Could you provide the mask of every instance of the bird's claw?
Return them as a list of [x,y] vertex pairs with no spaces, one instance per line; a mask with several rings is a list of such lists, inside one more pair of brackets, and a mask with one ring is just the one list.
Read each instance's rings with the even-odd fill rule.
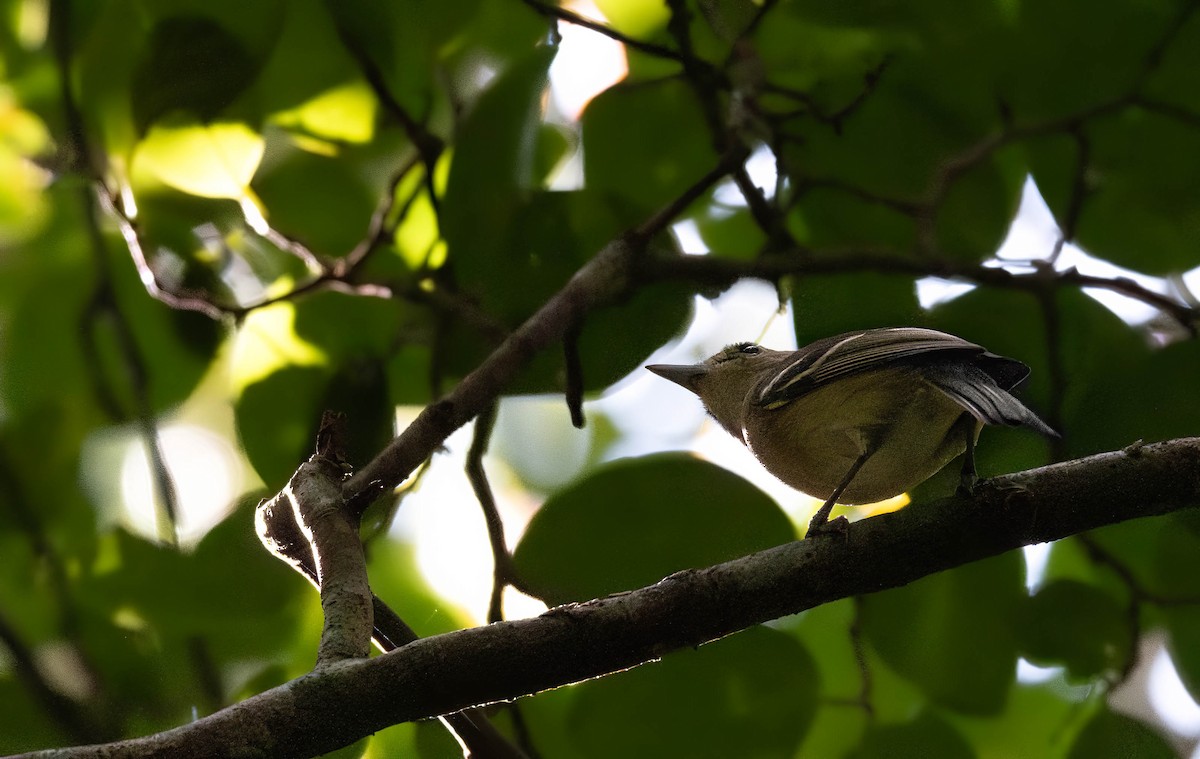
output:
[[845,539],[847,535],[849,523],[845,516],[839,516],[832,520],[818,522],[814,519],[810,524],[806,534],[806,539],[826,535],[837,535]]

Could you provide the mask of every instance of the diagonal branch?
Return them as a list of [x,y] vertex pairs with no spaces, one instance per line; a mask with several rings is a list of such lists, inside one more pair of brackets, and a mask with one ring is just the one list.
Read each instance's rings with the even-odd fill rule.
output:
[[635,250],[625,239],[618,239],[605,247],[533,316],[523,324],[476,369],[464,378],[451,393],[425,408],[412,423],[377,456],[350,479],[344,488],[347,502],[360,513],[378,497],[401,482],[453,432],[485,409],[520,370],[544,347],[561,340],[566,328],[584,313],[626,288],[629,261]]
[[484,516],[493,558],[493,583],[487,614],[488,623],[503,620],[503,591],[509,584],[515,584],[516,576],[511,554],[506,543],[504,528],[483,462],[493,430],[497,414],[497,404],[493,403],[479,415],[476,421],[472,442],[467,456],[466,473]]
[[473,371],[442,399],[425,407],[414,422],[346,483],[344,489],[347,502],[359,514],[378,497],[399,484],[441,445],[450,434],[487,408],[517,374],[539,351],[562,341],[570,327],[591,310],[612,300],[634,284],[630,277],[636,259],[641,258],[653,237],[662,232],[686,206],[716,184],[736,166],[743,154],[735,152],[725,156],[716,168],[702,177],[663,210],[627,234],[607,244],[534,314],[509,336]]
[[498,623],[416,641],[388,655],[367,660],[348,660],[263,693],[209,717],[161,734],[116,744],[44,752],[35,756],[73,757],[194,755],[199,749],[214,757],[259,754],[284,746],[296,756],[330,751],[390,725],[450,712],[469,706],[510,699],[649,662],[673,650],[697,646],[760,623],[840,599],[908,584],[922,577],[1028,545],[1055,540],[1102,526],[1200,506],[1200,438],[1187,438],[1115,451],[998,478],[980,487],[973,496],[949,498],[858,522],[849,527],[844,540],[820,539],[794,542],[708,568],[682,571],[651,586],[585,603],[555,608],[536,618]]

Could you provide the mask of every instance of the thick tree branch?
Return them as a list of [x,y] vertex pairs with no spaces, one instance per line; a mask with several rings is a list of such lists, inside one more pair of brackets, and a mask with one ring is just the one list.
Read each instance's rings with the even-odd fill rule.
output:
[[986,481],[972,497],[953,497],[851,524],[844,537],[794,542],[709,568],[681,571],[648,588],[552,610],[536,618],[500,623],[419,640],[376,659],[344,661],[261,694],[207,718],[155,736],[105,746],[63,749],[32,755],[61,757],[170,756],[270,756],[287,747],[287,755],[304,756],[332,750],[387,726],[459,710],[467,706],[511,699],[651,661],[670,651],[699,645],[766,621],[840,599],[903,585],[928,575],[1029,545],[1058,539],[1122,521],[1200,506],[1200,438],[1187,438],[1102,454]]
[[297,523],[312,546],[317,566],[325,622],[318,652],[318,667],[344,659],[366,657],[369,653],[372,625],[372,596],[367,579],[365,560],[356,527],[346,516],[340,488],[342,469],[322,454],[316,454],[301,466],[281,494],[290,504]]
[[[340,461],[336,430],[326,437],[330,422],[323,420],[318,442],[318,454],[302,465],[284,490],[274,498],[261,502],[256,512],[256,530],[265,547],[311,582],[321,593],[325,621],[317,662],[318,669],[342,660],[366,655],[362,642],[364,633],[383,651],[388,652],[418,639],[418,635],[389,607],[369,590],[361,545],[345,509],[338,483],[342,470],[325,453]],[[464,711],[439,717],[470,757],[477,759],[525,759],[525,755],[506,740],[481,712]]]

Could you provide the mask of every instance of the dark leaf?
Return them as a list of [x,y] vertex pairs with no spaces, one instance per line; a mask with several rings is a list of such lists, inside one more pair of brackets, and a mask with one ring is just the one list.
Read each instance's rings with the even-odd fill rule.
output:
[[[550,498],[531,522],[514,554],[519,574],[551,604],[585,600],[650,584],[675,571],[711,565],[794,539],[794,528],[770,498],[741,478],[717,466],[678,453],[616,461]],[[614,562],[614,550],[622,558]]]

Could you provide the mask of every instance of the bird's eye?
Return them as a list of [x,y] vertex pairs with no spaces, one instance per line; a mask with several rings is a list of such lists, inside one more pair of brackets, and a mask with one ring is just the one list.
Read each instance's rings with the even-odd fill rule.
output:
[[760,353],[761,349],[758,345],[752,344],[745,344],[740,349],[740,353],[748,355],[755,355]]

